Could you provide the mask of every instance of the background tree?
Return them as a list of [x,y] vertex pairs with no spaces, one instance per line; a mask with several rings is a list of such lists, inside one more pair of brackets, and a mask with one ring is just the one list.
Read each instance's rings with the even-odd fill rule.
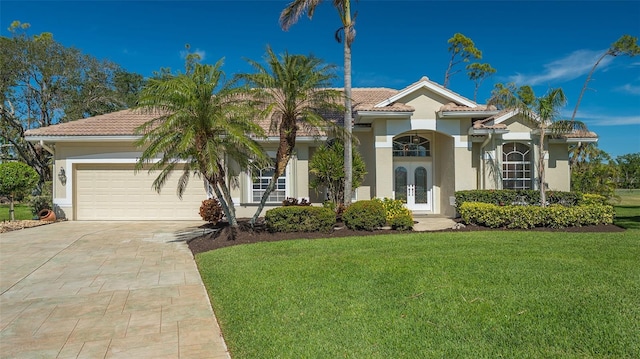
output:
[[[10,37],[0,37],[0,87],[0,132],[3,148],[11,148],[4,153],[28,164],[36,170],[40,177],[40,184],[52,178],[50,166],[51,155],[40,146],[24,141],[24,134],[27,130],[85,117],[113,111],[127,107],[134,102],[132,92],[122,93],[121,89],[128,88],[133,91],[139,87],[140,75],[129,74],[112,62],[98,60],[75,49],[66,47],[55,41],[50,33],[28,36],[26,32],[29,26],[15,20],[9,29],[11,33]],[[131,88],[124,84],[130,79],[139,83]],[[116,76],[122,76],[120,87],[116,86]]]
[[[343,141],[336,139],[328,141],[317,150],[311,158],[309,164],[309,170],[313,177],[310,181],[310,187],[316,190],[327,189],[329,199],[337,209],[339,204],[344,203],[344,146]],[[366,173],[365,163],[357,150],[352,154],[353,172],[353,189],[358,188],[364,179]]]
[[[357,16],[357,11],[352,17],[351,10],[351,0],[333,0],[333,4],[337,11],[343,25],[335,33],[335,38],[338,42],[343,44],[344,58],[344,128],[347,136],[351,137],[353,124],[352,111],[352,100],[351,47],[356,35],[355,26],[355,20]],[[304,12],[311,19],[316,8],[323,0],[294,0],[281,12],[279,20],[282,28],[286,31],[296,22]],[[344,203],[346,207],[351,203],[352,183],[353,179],[352,162],[352,141],[345,141],[345,190]]]
[[233,160],[242,171],[248,169],[252,160],[262,158],[262,149],[249,135],[262,135],[262,129],[252,121],[254,113],[225,79],[221,69],[222,59],[214,65],[193,63],[194,56],[187,56],[187,73],[168,74],[150,79],[141,92],[138,102],[138,109],[149,113],[158,114],[157,118],[146,123],[137,130],[143,137],[136,143],[144,149],[135,168],[138,171],[148,168],[149,172],[161,171],[153,183],[154,190],[160,192],[172,171],[182,168],[182,174],[178,181],[177,194],[181,198],[191,176],[195,175],[203,178],[215,194],[230,225],[235,228],[237,224],[234,205],[229,188],[226,161]]
[[484,81],[488,78],[495,74],[497,70],[487,63],[472,63],[466,66],[468,77],[473,81],[475,85],[474,92],[474,102],[477,102],[477,95],[479,88]]
[[640,188],[640,152],[636,153],[631,153],[616,157],[616,163],[618,167],[618,188],[635,189]]
[[14,207],[14,199],[25,195],[31,192],[35,187],[38,182],[39,177],[37,172],[26,164],[21,162],[5,162],[0,164],[0,194],[9,196],[10,204],[10,219],[11,221],[15,220]]
[[322,60],[313,56],[293,55],[285,53],[279,57],[268,46],[265,58],[266,67],[255,61],[248,60],[256,72],[252,74],[239,74],[238,78],[246,82],[249,87],[250,98],[256,101],[262,110],[261,117],[271,120],[271,131],[279,133],[279,142],[275,160],[273,165],[274,169],[273,175],[251,220],[252,225],[256,222],[264,207],[269,196],[275,188],[278,177],[282,176],[291,157],[295,146],[297,134],[300,129],[309,130],[319,133],[331,129],[335,132],[335,123],[325,118],[323,114],[342,111],[341,101],[343,94],[339,91],[328,88],[335,77],[334,66],[325,64]]
[[600,56],[592,68],[587,77],[580,93],[570,120],[574,121],[579,106],[592,76],[600,62],[607,56],[611,56],[615,57],[621,55],[626,55],[632,57],[640,54],[640,47],[638,44],[638,38],[625,34],[610,46],[606,52]]
[[609,199],[614,198],[616,185],[615,180],[618,171],[615,163],[607,153],[593,146],[592,150],[575,162],[571,169],[571,190],[586,193],[600,194]]
[[456,33],[448,41],[449,45],[448,50],[451,55],[449,63],[444,78],[443,87],[447,88],[448,87],[451,76],[461,71],[462,70],[454,70],[455,66],[463,62],[469,62],[472,58],[480,60],[482,57],[482,52],[476,48],[474,43],[471,39],[460,33]]

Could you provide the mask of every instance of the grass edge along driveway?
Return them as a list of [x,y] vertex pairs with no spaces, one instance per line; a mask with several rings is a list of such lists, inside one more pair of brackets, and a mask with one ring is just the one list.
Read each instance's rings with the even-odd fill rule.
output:
[[420,233],[401,235],[290,241],[230,247],[197,255],[196,260],[226,341],[233,358],[343,358],[506,357],[533,358],[640,357],[640,230],[629,230],[623,233],[504,232]]

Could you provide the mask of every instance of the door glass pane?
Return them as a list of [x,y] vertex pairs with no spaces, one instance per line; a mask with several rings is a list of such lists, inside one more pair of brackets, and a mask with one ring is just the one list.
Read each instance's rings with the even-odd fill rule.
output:
[[427,202],[427,170],[423,167],[417,167],[414,172],[415,186],[415,203],[426,204]]
[[407,172],[406,168],[402,167],[397,167],[395,170],[395,198],[402,201],[406,203],[407,197]]

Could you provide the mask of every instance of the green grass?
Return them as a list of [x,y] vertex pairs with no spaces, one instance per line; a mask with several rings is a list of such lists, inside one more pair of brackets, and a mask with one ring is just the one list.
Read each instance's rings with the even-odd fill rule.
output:
[[620,203],[614,203],[616,215],[615,224],[626,229],[636,229],[640,230],[640,192],[639,188],[634,190],[617,190],[616,195],[620,197]]
[[233,358],[422,358],[441,357],[464,358],[640,358],[640,231],[631,229],[620,233],[490,232],[431,233],[274,242],[230,247],[197,255],[196,260]]
[[[14,204],[14,210],[15,210],[14,214],[16,220],[26,220],[33,219],[34,216],[31,211],[31,207],[28,205]],[[10,215],[9,210],[10,204],[2,204],[0,207],[0,221],[6,221],[10,220]]]

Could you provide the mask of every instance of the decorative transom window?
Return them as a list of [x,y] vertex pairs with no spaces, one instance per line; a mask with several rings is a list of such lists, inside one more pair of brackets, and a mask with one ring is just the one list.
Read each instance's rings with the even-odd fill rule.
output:
[[516,142],[511,142],[502,145],[502,163],[503,189],[532,189],[531,172],[531,154],[530,147],[524,144]]
[[[252,202],[260,202],[265,192],[274,173],[274,168],[266,168],[264,169],[257,169],[253,171],[252,195]],[[286,177],[284,174],[278,178],[274,190],[269,196],[266,202],[269,203],[280,203],[286,199]]]
[[393,157],[430,157],[430,144],[429,140],[418,135],[406,135],[393,140]]

